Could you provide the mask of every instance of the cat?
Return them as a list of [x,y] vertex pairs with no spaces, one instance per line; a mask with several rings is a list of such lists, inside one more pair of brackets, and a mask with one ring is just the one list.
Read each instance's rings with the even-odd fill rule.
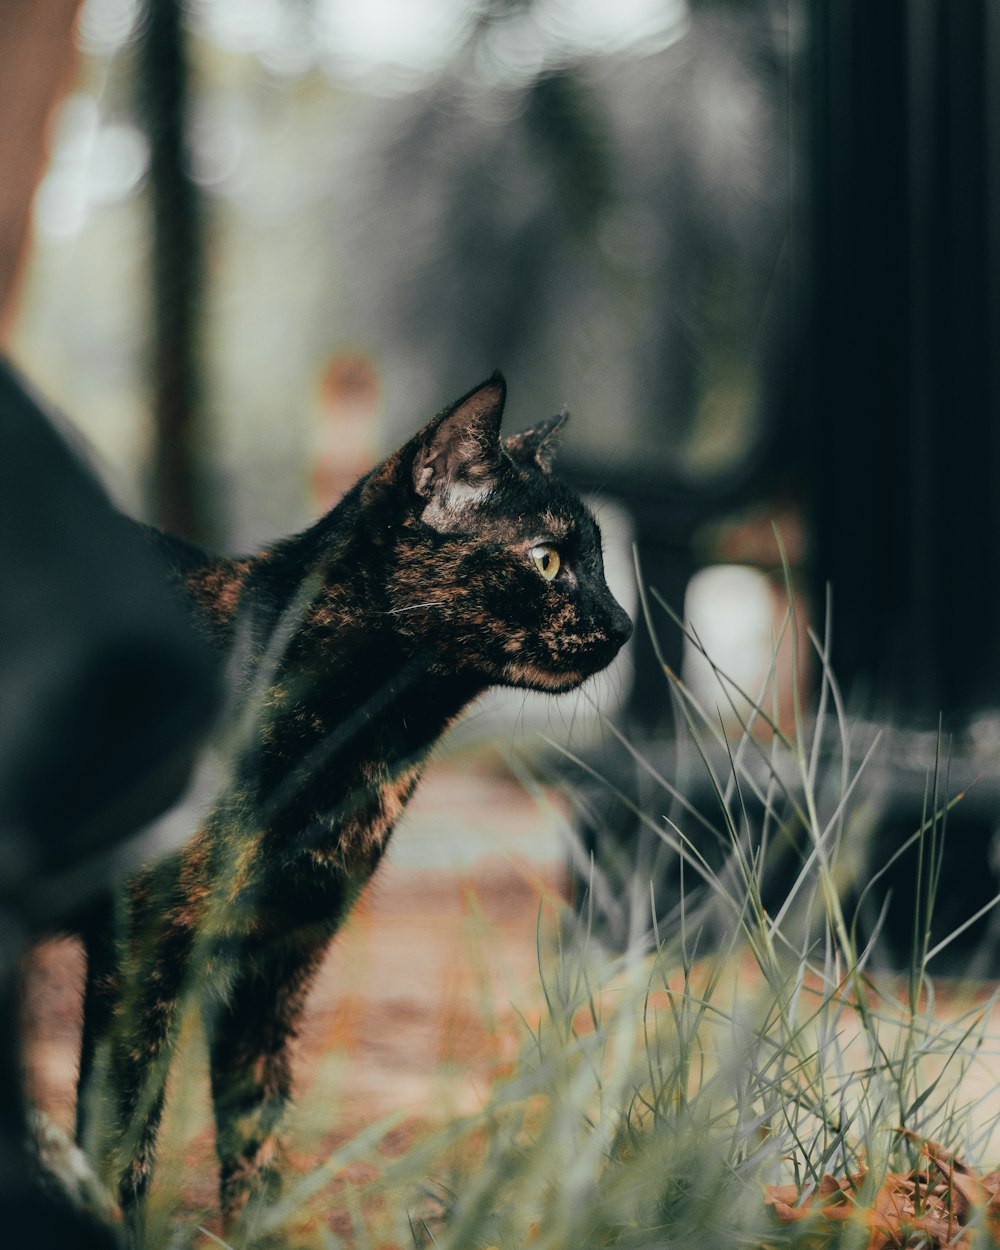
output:
[[[565,413],[503,440],[499,435],[507,385],[497,373],[444,411],[357,483],[337,506],[308,530],[243,559],[218,558],[180,540],[151,532],[199,627],[234,664],[253,718],[224,799],[182,850],[136,875],[126,886],[116,939],[108,910],[85,933],[88,963],[78,1116],[78,1138],[94,1152],[127,1211],[138,1212],[151,1176],[167,1064],[183,995],[196,991],[206,1020],[223,1218],[231,1228],[252,1195],[278,1191],[277,1131],[292,1088],[289,1048],[312,979],[334,934],[375,869],[433,745],[462,709],[493,685],[556,693],[569,691],[609,664],[631,634],[631,621],[606,587],[598,525],[574,492],[550,473]],[[101,1054],[117,1101],[98,1128],[91,1077]]]

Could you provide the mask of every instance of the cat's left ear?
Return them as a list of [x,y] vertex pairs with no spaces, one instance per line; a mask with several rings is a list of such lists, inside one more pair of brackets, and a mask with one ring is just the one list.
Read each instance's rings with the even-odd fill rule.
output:
[[507,438],[504,443],[506,450],[516,462],[524,464],[533,464],[546,473],[551,472],[552,466],[569,414],[564,411],[550,418]]
[[[413,460],[412,479],[415,492],[435,505],[435,511],[457,507],[488,491],[495,481],[502,462],[499,434],[506,394],[505,380],[498,372],[439,416],[418,437],[420,441]],[[424,517],[431,523],[437,523],[429,515]]]

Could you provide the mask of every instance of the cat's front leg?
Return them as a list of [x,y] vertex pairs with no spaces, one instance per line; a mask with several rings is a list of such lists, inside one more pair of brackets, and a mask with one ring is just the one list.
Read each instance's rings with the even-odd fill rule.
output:
[[179,1002],[188,974],[192,932],[184,926],[168,922],[148,958],[137,958],[134,951],[122,983],[122,995],[115,1008],[108,1039],[108,1076],[114,1097],[115,1115],[104,1142],[96,1150],[112,1180],[136,1245],[143,1244],[143,1202],[152,1176],[158,1131],[163,1109],[167,1070],[175,1039]]
[[220,1163],[220,1202],[226,1229],[252,1217],[248,1205],[274,1200],[280,1190],[278,1129],[291,1096],[290,1044],[294,1038],[306,995],[327,944],[325,936],[272,951],[255,942],[242,950],[233,987],[225,1002],[206,1023],[209,1038],[212,1093],[217,1130],[216,1148]]
[[175,865],[165,862],[155,870],[141,873],[128,884],[127,919],[120,934],[116,933],[111,905],[105,905],[90,919],[85,934],[89,957],[77,1113],[79,1143],[90,1153],[103,1179],[122,1204],[135,1244],[141,1244],[142,1204],[152,1173],[167,1069],[178,1016],[178,1001],[187,976],[192,938],[192,925],[171,911],[170,902],[176,895]]

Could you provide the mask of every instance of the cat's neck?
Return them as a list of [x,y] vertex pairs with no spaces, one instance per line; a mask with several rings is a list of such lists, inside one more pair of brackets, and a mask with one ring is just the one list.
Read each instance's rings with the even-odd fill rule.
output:
[[205,626],[231,659],[256,716],[255,742],[245,762],[259,801],[267,804],[276,795],[292,795],[290,822],[308,823],[309,812],[333,809],[376,779],[404,775],[418,766],[448,726],[487,686],[476,674],[451,672],[437,659],[430,639],[425,649],[401,637],[385,587],[385,571],[394,524],[392,490],[379,491],[380,481],[375,473],[358,484],[338,506],[308,530],[245,559],[218,559],[187,571],[183,580]]
[[[260,798],[294,789],[298,811],[332,808],[375,776],[397,776],[417,768],[448,726],[487,686],[476,674],[445,671],[429,645],[425,651],[404,643],[393,626],[392,611],[378,582],[382,556],[356,525],[340,544],[312,531],[246,560],[223,561],[194,575],[211,590],[210,603],[254,704],[261,707],[248,771],[256,777]],[[303,779],[301,784],[288,781],[293,773]],[[316,559],[320,537],[323,555]]]
[[280,667],[266,693],[266,709],[257,724],[255,748],[248,757],[246,775],[259,810],[260,823],[280,845],[311,849],[338,848],[337,855],[378,857],[436,742],[483,686],[471,678],[437,672],[429,655],[404,655],[397,649],[383,650],[384,634],[344,629],[313,648],[296,637],[294,658]]

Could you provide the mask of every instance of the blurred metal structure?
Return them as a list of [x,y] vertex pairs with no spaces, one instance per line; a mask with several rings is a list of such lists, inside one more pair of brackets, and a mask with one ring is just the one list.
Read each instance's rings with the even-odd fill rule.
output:
[[997,705],[1000,695],[1000,512],[995,498],[1000,472],[1000,11],[991,0],[883,0],[815,0],[806,7],[809,29],[811,256],[805,292],[810,315],[803,402],[810,421],[817,581],[834,587],[834,660],[845,686],[865,689],[875,711],[903,720],[935,721],[940,711],[951,721]]
[[[803,410],[808,416],[811,440],[808,471],[813,523],[815,596],[833,587],[833,664],[856,708],[898,727],[933,727],[943,718],[942,769],[951,769],[951,791],[980,774],[987,774],[949,818],[934,927],[939,937],[991,902],[998,885],[997,709],[1000,705],[1000,513],[995,496],[1000,482],[1000,9],[990,0],[884,0],[815,0],[805,8],[808,24],[808,265],[804,274]],[[920,824],[926,778],[934,769],[933,733],[916,770],[901,757],[888,776],[878,845],[883,859]],[[893,878],[897,904],[891,921],[901,949],[909,949],[906,917],[916,869],[911,855]],[[984,936],[980,923],[959,944],[958,961]],[[988,922],[993,951],[999,938],[996,920]]]

